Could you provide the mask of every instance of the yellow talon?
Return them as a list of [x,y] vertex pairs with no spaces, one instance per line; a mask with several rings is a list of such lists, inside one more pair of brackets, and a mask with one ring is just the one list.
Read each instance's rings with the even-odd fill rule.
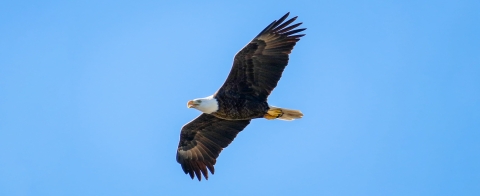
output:
[[278,108],[274,108],[276,109],[271,109],[266,112],[268,113],[264,115],[264,119],[265,118],[269,120],[272,120],[280,117],[284,114],[282,110]]
[[264,118],[268,120],[273,120],[277,118],[274,116],[272,116],[267,113],[267,114],[264,115]]

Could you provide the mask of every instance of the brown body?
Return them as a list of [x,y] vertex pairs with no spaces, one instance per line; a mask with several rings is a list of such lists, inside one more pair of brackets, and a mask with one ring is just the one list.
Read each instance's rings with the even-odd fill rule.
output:
[[215,117],[228,120],[248,120],[256,118],[263,118],[267,113],[269,109],[268,103],[265,101],[261,101],[257,100],[253,97],[229,97],[228,95],[218,94],[214,97],[218,100],[219,108],[217,112],[212,113]]

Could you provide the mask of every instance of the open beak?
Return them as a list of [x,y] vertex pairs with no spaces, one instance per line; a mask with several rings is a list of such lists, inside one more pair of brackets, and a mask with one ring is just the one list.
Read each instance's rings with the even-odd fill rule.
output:
[[192,108],[195,107],[194,101],[190,100],[189,102],[188,100],[187,106],[188,108]]

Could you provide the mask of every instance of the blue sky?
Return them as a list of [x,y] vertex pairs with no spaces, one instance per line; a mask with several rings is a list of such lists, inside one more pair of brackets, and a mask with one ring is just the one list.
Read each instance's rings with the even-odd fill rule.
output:
[[[480,1],[266,1],[211,1],[207,3],[146,1],[127,2],[117,1],[42,1],[4,1],[0,7],[0,195],[173,195],[184,194],[207,195],[476,195],[480,192],[480,14]],[[215,174],[207,181],[197,182],[184,174],[175,157],[181,126],[199,115],[198,111],[186,108],[186,102],[191,99],[210,95],[218,89],[228,75],[234,54],[270,23],[289,11],[307,26],[306,36],[297,44],[282,79],[268,101],[274,105],[303,110],[305,117],[294,122],[254,120],[219,157]]]

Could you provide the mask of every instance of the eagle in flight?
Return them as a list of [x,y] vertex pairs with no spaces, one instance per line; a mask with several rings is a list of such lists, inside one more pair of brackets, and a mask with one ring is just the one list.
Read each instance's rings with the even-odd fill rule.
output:
[[289,55],[296,44],[304,34],[296,34],[305,30],[305,28],[298,28],[302,23],[291,24],[298,18],[296,16],[286,21],[289,12],[278,20],[274,21],[263,30],[249,43],[235,55],[233,65],[227,79],[218,91],[212,95],[204,98],[193,99],[187,103],[187,107],[200,110],[202,114],[182,127],[176,157],[177,162],[180,163],[185,174],[189,174],[192,179],[196,176],[200,182],[202,175],[208,180],[208,170],[214,175],[214,166],[221,151],[229,145],[237,135],[241,131],[250,123],[251,119],[260,118],[265,118],[269,120],[278,119],[288,121],[304,117],[299,110],[286,109],[269,105],[267,99],[271,92],[276,87],[289,60]]

